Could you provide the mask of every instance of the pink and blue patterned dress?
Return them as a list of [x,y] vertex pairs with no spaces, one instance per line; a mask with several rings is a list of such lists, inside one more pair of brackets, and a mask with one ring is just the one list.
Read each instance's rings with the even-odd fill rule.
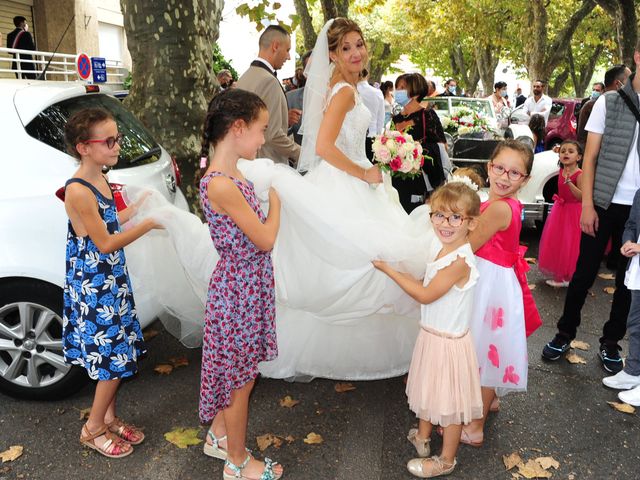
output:
[[[277,357],[277,347],[275,327],[275,297],[273,267],[271,253],[259,250],[229,216],[212,211],[207,192],[209,183],[214,176],[226,176],[220,172],[211,172],[202,178],[200,184],[200,199],[214,245],[220,257],[210,279],[205,317],[202,359],[199,415],[203,423],[209,423],[218,412],[229,406],[232,391],[240,388],[258,376],[258,366],[260,362],[272,360]],[[229,176],[261,221],[265,222],[266,218],[260,206],[251,182],[245,183]]]
[[[66,247],[66,272],[63,297],[63,353],[66,363],[84,367],[92,380],[109,380],[129,377],[137,373],[137,358],[146,351],[137,315],[123,248],[108,254],[102,254],[88,235],[83,237],[77,236],[69,220]],[[110,234],[120,233],[120,228],[114,199],[105,197],[92,185],[81,178],[72,178],[66,182],[65,187],[71,183],[81,183],[95,194],[99,213]]]

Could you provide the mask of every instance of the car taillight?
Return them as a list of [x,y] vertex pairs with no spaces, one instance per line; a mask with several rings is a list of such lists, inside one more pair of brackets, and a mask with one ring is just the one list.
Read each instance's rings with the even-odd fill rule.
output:
[[[115,183],[110,183],[112,189],[117,211],[121,211],[127,208],[126,201],[124,197],[124,185]],[[64,202],[65,198],[65,187],[60,187],[55,193],[56,197]]]
[[180,187],[181,183],[181,174],[175,156],[171,156],[172,164],[177,187]]
[[85,89],[86,93],[91,93],[100,92],[100,88],[99,86],[94,84],[89,84],[91,85],[85,85]]

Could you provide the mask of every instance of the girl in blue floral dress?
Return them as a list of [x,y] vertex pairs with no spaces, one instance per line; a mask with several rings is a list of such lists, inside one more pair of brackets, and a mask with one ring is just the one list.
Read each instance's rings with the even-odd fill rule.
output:
[[133,452],[133,446],[144,441],[144,435],[139,429],[120,420],[116,415],[115,407],[116,395],[121,379],[134,375],[137,370],[136,360],[145,350],[142,334],[137,316],[123,248],[156,226],[152,220],[146,220],[121,233],[120,221],[124,223],[134,214],[139,205],[135,204],[118,213],[109,183],[102,173],[103,168],[117,164],[122,137],[111,114],[101,109],[84,109],[72,115],[65,128],[65,139],[69,152],[79,160],[81,166],[65,184],[65,207],[69,220],[66,248],[66,274],[64,286],[63,327],[63,353],[67,364],[83,366],[91,379],[98,381],[88,421],[82,428],[81,443],[110,458],[121,458]]
[[204,449],[205,454],[225,460],[224,479],[247,479],[276,480],[282,476],[283,467],[266,458],[264,463],[253,458],[245,448],[249,396],[258,373],[258,363],[274,359],[277,355],[275,324],[275,292],[271,253],[280,223],[280,200],[272,188],[269,193],[269,212],[266,217],[261,209],[252,184],[245,179],[237,167],[238,158],[253,159],[263,143],[269,116],[264,102],[255,94],[238,89],[230,89],[214,97],[210,104],[204,126],[203,143],[203,159],[213,152],[209,167],[200,183],[200,197],[213,241],[220,258],[210,280],[204,328],[200,397],[200,417],[203,422],[212,422]]

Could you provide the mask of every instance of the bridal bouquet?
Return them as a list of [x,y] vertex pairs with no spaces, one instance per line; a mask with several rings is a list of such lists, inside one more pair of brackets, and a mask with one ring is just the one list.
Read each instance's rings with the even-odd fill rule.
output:
[[482,114],[467,108],[461,108],[456,110],[453,114],[443,117],[442,124],[444,131],[452,135],[483,134],[486,132],[490,132],[493,130],[487,118]]
[[375,137],[372,147],[374,155],[374,160],[379,163],[381,170],[389,172],[393,176],[397,176],[403,178],[412,178],[421,174],[421,168],[424,163],[424,158],[422,145],[409,134],[396,131],[387,131],[382,134]]

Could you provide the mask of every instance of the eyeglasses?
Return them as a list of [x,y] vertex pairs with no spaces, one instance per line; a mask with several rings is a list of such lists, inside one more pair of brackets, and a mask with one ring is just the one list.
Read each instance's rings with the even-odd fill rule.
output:
[[123,141],[124,136],[120,132],[114,137],[112,136],[105,139],[94,139],[85,141],[84,143],[105,143],[108,149],[113,149],[116,143],[121,146]]
[[499,177],[506,173],[509,180],[514,181],[518,181],[528,176],[528,175],[520,172],[514,169],[508,170],[501,165],[495,164],[490,161],[489,166],[492,172]]
[[430,212],[430,218],[433,225],[438,226],[443,224],[445,220],[447,221],[450,226],[455,228],[461,226],[464,221],[472,217],[465,217],[459,214],[453,214],[446,216],[441,212],[437,211],[435,212]]

